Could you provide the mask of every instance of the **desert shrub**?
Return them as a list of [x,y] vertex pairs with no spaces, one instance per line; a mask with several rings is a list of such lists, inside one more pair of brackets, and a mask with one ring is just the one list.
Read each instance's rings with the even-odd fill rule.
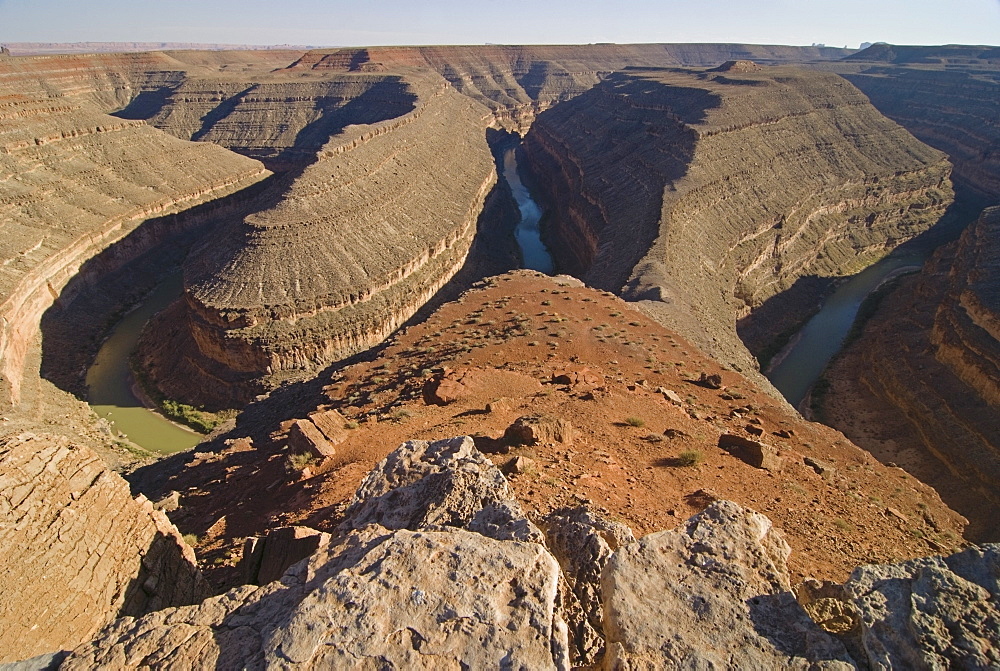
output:
[[703,459],[703,454],[698,450],[691,449],[693,450],[686,450],[680,453],[677,458],[677,465],[685,467],[692,467],[698,465]]

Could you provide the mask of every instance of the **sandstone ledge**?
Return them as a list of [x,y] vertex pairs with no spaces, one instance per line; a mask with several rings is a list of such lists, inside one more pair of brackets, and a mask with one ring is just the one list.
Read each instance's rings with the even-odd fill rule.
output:
[[0,661],[10,661],[77,645],[91,636],[98,629],[123,615],[136,616],[167,607],[196,603],[208,596],[208,589],[195,564],[194,553],[167,518],[142,497],[132,500],[127,483],[107,468],[95,454],[64,439],[44,435],[24,434],[0,441],[0,489],[5,493],[0,503],[0,562],[5,567],[0,587]]

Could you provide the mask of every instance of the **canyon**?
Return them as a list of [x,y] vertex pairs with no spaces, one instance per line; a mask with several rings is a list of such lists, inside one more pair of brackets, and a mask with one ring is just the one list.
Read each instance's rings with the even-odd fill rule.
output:
[[[859,92],[835,75],[733,62],[718,72],[632,71],[616,75],[538,119],[525,139],[525,150],[550,197],[554,214],[548,234],[558,265],[593,285],[617,292],[641,304],[664,323],[672,325],[712,355],[739,371],[756,372],[756,362],[739,335],[753,346],[776,336],[787,325],[770,317],[761,325],[752,312],[777,294],[770,310],[795,314],[796,282],[806,276],[815,281],[854,273],[934,224],[953,200],[946,156],[917,142],[900,127],[886,120]],[[619,128],[621,132],[595,135],[593,128]]]
[[[756,357],[775,352],[839,282],[897,248],[945,242],[997,198],[996,48],[873,46],[866,50],[723,44],[396,47],[0,57],[0,220],[4,228],[0,290],[0,473],[3,546],[34,549],[30,557],[10,555],[0,590],[0,662],[40,655],[39,667],[188,667],[201,664],[316,666],[514,660],[542,668],[721,663],[723,631],[695,634],[692,594],[663,587],[687,581],[728,621],[741,622],[746,659],[769,665],[845,668],[900,664],[994,664],[995,642],[953,618],[972,602],[988,628],[998,621],[995,545],[965,549],[969,541],[996,541],[992,418],[997,401],[994,208],[892,293],[813,394],[817,414],[847,435],[799,416],[761,374]],[[124,313],[169,278],[181,278],[183,294],[147,324],[132,360],[137,396],[235,414],[191,451],[154,459],[83,404],[86,373],[101,343]],[[519,271],[514,189],[526,186],[542,208],[540,227],[559,276]],[[952,636],[889,642],[886,628],[926,626]],[[469,566],[483,593],[460,589],[440,571]],[[706,569],[672,577],[657,552]],[[900,626],[911,593],[931,610]],[[635,601],[643,588],[665,595],[650,614]],[[388,590],[373,587],[395,571],[414,577]],[[870,598],[886,574],[904,591]],[[331,607],[346,618],[317,628],[317,614]],[[30,593],[40,588],[50,608],[34,613]],[[503,175],[512,151],[521,186]],[[679,630],[651,627],[667,611]]]
[[[1000,531],[996,523],[998,458],[1000,454],[1000,437],[996,423],[997,391],[997,279],[999,209],[990,207],[957,241],[940,248],[917,275],[906,278],[883,300],[878,313],[865,326],[863,334],[838,359],[827,374],[829,385],[817,407],[823,419],[884,461],[897,462],[942,493],[952,506],[974,520],[976,538],[995,538]],[[874,416],[887,418],[876,424],[865,420]]]

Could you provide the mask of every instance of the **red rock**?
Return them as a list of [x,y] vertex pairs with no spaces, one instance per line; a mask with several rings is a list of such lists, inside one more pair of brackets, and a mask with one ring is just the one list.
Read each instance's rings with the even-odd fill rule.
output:
[[757,468],[770,471],[779,471],[783,468],[784,460],[776,449],[763,443],[733,434],[724,434],[719,437],[718,446],[728,451],[741,460]]
[[335,449],[311,420],[305,419],[295,419],[288,433],[288,445],[294,453],[308,453],[319,459],[324,459],[337,453]]
[[337,445],[344,441],[348,436],[347,428],[345,429],[346,420],[340,413],[335,410],[331,410],[318,411],[308,414],[309,418],[332,445]]

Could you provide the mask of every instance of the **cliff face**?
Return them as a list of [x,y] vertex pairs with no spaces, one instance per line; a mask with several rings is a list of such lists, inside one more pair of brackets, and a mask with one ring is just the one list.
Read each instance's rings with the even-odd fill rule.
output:
[[469,251],[483,204],[497,177],[485,137],[488,111],[442,83],[415,78],[401,93],[400,107],[415,100],[413,111],[375,124],[350,126],[323,146],[315,161],[292,179],[279,202],[231,226],[196,252],[186,265],[184,305],[177,305],[148,331],[144,346],[151,379],[169,396],[214,406],[246,403],[269,384],[319,367],[374,345],[405,321],[459,270]]
[[3,222],[2,267],[0,274],[0,314],[4,318],[0,339],[0,367],[5,402],[18,402],[26,352],[33,342],[41,315],[83,263],[154,216],[180,211],[239,190],[267,176],[262,164],[217,147],[180,141],[139,122],[111,117],[101,111],[131,94],[130,70],[164,65],[152,56],[137,61],[107,58],[7,59],[0,66],[0,174],[5,185],[0,200],[0,218]]
[[337,71],[375,72],[403,67],[431,69],[446,79],[459,91],[492,109],[500,123],[521,133],[527,130],[537,113],[588,90],[610,72],[628,67],[673,66],[713,66],[728,60],[747,59],[776,62],[839,58],[850,52],[845,49],[732,44],[644,44],[632,45],[599,44],[591,45],[473,46],[385,47],[310,51],[290,67],[294,71]]
[[876,111],[859,91],[834,75],[776,67],[757,70],[736,64],[727,72],[659,71],[618,73],[588,92],[539,116],[525,140],[525,151],[555,213],[549,240],[559,267],[644,304],[658,319],[675,327],[720,360],[743,371],[755,371],[755,363],[738,338],[734,324],[768,299],[791,288],[800,277],[850,275],[933,224],[951,201],[950,166],[941,153],[922,144]]
[[5,495],[0,510],[4,522],[0,527],[0,559],[4,567],[0,585],[0,663],[76,646],[90,638],[97,629],[123,616],[137,616],[164,608],[198,603],[210,593],[195,564],[194,553],[167,518],[143,498],[132,500],[127,483],[111,471],[94,453],[67,440],[45,435],[23,434],[0,442],[0,484]]
[[146,117],[149,123],[177,137],[216,144],[262,161],[270,168],[277,170],[288,169],[312,162],[320,148],[348,125],[364,125],[402,116],[413,109],[415,96],[398,76],[341,75],[301,81],[241,80],[216,75],[212,78],[191,77],[162,98],[146,106],[135,102],[121,114]]
[[1000,121],[996,112],[996,102],[1000,97],[1000,60],[994,60],[991,68],[976,69],[967,63],[954,67],[918,67],[874,65],[855,73],[844,73],[845,77],[861,90],[881,112],[901,125],[923,142],[947,153],[954,166],[953,177],[957,191],[979,207],[1000,203]]
[[828,374],[832,386],[823,398],[822,417],[880,458],[906,464],[918,477],[938,488],[947,501],[970,518],[975,539],[1000,539],[995,510],[1000,501],[1000,427],[997,411],[1000,401],[1000,299],[1000,209],[991,208],[964,232],[960,240],[939,250],[916,277],[905,282],[883,302],[878,314],[867,324],[863,336],[842,355]]

